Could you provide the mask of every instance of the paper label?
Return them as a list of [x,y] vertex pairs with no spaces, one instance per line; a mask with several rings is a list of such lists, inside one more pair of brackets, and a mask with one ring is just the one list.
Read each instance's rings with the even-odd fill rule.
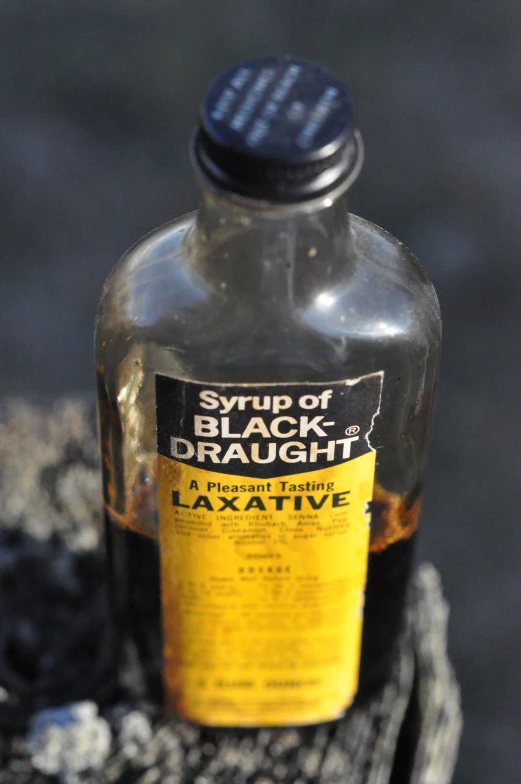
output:
[[370,432],[379,408],[383,374],[379,372],[359,379],[325,384],[211,385],[157,376],[157,412],[161,574],[164,650],[164,676],[168,708],[191,720],[210,725],[239,726],[306,724],[337,718],[349,706],[357,689],[369,540],[369,505],[373,495],[375,453],[370,444]]

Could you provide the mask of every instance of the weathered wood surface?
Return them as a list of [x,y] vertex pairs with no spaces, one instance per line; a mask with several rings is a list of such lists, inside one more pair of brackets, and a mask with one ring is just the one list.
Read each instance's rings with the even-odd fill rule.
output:
[[[372,701],[351,711],[339,722],[312,728],[211,733],[182,722],[163,722],[149,706],[133,702],[132,667],[121,664],[119,684],[114,659],[109,618],[104,600],[103,565],[98,552],[99,494],[94,416],[90,400],[65,399],[46,407],[15,401],[4,405],[0,424],[0,677],[1,781],[7,784],[59,780],[69,784],[80,782],[138,782],[142,784],[267,784],[278,782],[298,784],[447,784],[451,779],[461,730],[460,695],[446,652],[447,610],[437,572],[430,564],[419,567],[409,593],[406,625],[390,682]],[[43,709],[69,706],[46,715]]]

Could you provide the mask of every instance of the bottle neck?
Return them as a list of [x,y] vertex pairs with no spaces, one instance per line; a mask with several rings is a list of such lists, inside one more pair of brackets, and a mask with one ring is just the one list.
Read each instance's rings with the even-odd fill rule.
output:
[[324,296],[351,275],[355,264],[346,194],[295,205],[253,205],[247,202],[233,201],[212,190],[203,183],[202,194],[195,232],[194,260],[200,273],[211,285],[225,294],[241,297],[244,303],[255,303],[256,309],[275,311],[282,306],[305,307],[316,296]]

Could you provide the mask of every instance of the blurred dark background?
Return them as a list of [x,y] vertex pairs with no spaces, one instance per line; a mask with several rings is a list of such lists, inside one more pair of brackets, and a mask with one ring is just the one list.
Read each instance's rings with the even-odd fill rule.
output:
[[120,254],[144,233],[195,206],[197,195],[186,151],[199,99],[214,73],[242,58],[271,53],[290,53],[319,61],[336,71],[351,87],[366,145],[366,166],[352,193],[352,210],[393,232],[416,252],[437,287],[444,317],[444,349],[419,554],[439,566],[451,605],[450,649],[463,689],[465,727],[456,783],[521,781],[521,553],[515,478],[519,472],[520,292],[521,198],[521,3],[510,0],[439,1],[361,0],[220,0],[47,2],[1,1],[0,6],[0,196],[2,297],[0,311],[1,394],[54,395],[93,388],[92,332],[96,303],[103,281]]

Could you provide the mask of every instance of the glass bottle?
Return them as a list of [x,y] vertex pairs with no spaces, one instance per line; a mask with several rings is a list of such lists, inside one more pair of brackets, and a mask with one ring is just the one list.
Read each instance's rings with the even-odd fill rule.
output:
[[[400,628],[418,520],[441,331],[438,301],[426,274],[406,247],[382,229],[349,213],[346,194],[361,165],[361,140],[353,125],[351,103],[341,83],[325,69],[293,58],[263,58],[229,69],[209,87],[192,145],[192,158],[202,191],[199,210],[154,231],[122,256],[102,291],[96,323],[96,364],[107,550],[115,611],[122,637],[135,646],[149,697],[188,718],[210,725],[304,724],[334,718],[382,685],[387,678]],[[334,517],[323,472],[334,470],[342,491],[362,445],[376,459],[364,512],[371,517],[370,537],[365,544],[362,517]],[[359,630],[349,612],[349,635],[337,639],[333,614],[347,612],[346,583],[338,579],[338,568],[366,589],[356,613],[364,618]],[[244,514],[246,491],[213,490],[200,502],[201,488],[190,490],[195,475],[222,487],[260,486],[255,517]],[[349,437],[317,442],[313,458],[309,441],[332,427],[321,405],[346,391],[333,414]],[[221,445],[207,447],[200,465],[190,438],[172,440],[175,428],[195,434],[192,418],[197,410],[201,440]],[[265,463],[273,440],[275,453],[289,437],[301,447],[286,448],[287,463]],[[223,456],[230,443],[239,443],[229,463],[213,463],[209,452]],[[342,661],[344,643],[351,673],[335,692]],[[252,396],[220,419],[242,389]],[[215,513],[215,498],[227,497],[227,515]],[[373,389],[353,400],[358,378]],[[357,405],[365,406],[365,433],[356,420]],[[257,451],[246,466],[240,444]],[[233,545],[226,524],[243,533]],[[289,500],[274,500],[277,481]],[[294,532],[311,525],[308,543]],[[303,492],[289,481],[297,469]],[[342,506],[355,496],[339,494],[336,500]],[[158,482],[164,484],[163,502],[158,503]],[[254,413],[257,422],[241,442]],[[334,696],[323,692],[329,676]],[[358,536],[356,553],[348,531]]]

